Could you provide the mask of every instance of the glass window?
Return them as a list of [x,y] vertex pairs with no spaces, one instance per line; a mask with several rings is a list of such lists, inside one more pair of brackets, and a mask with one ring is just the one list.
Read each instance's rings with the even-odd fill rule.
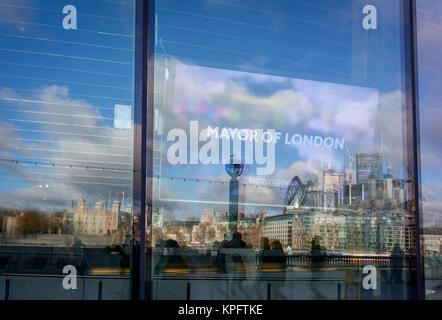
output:
[[441,59],[442,48],[437,40],[437,34],[442,28],[442,5],[439,1],[429,0],[419,0],[417,4],[417,28],[419,73],[420,121],[420,137],[422,185],[423,221],[423,247],[426,299],[442,299],[441,287],[442,281],[442,219],[441,213],[442,203],[441,145],[440,114],[440,103],[442,96],[441,91],[442,75],[440,71],[442,66]]
[[408,62],[405,58],[404,8],[401,1],[355,1],[345,0],[283,1],[215,0],[203,1],[157,0],[155,4],[155,59],[153,150],[151,154],[153,181],[147,192],[152,192],[152,236],[149,243],[152,247],[152,295],[157,299],[407,299],[413,257],[416,252],[413,231],[414,219],[411,176],[407,144],[405,75]]
[[134,84],[134,0],[100,1],[75,0],[67,2],[51,0],[0,0],[0,259],[1,263],[0,296],[9,299],[128,299],[130,295],[130,242],[132,235],[132,175]]
[[[149,294],[153,299],[347,299],[416,299],[416,234],[421,234],[426,299],[442,299],[442,240],[439,108],[441,64],[437,34],[442,24],[439,0],[416,0],[418,56],[410,57],[409,6],[413,1],[391,0],[301,0],[274,1],[258,0],[139,0],[73,0],[65,3],[54,0],[0,0],[0,299],[127,299],[138,296],[144,270]],[[411,74],[412,58],[418,59],[419,127],[418,155],[413,153]],[[422,230],[416,230],[415,157],[420,158],[421,177]],[[146,232],[146,265],[131,245],[142,238],[140,231]],[[146,231],[140,215],[144,178],[147,182]],[[147,141],[141,141],[141,124],[147,124]],[[139,161],[147,156],[147,178]],[[142,68],[149,61],[147,88]],[[142,22],[149,24],[149,34],[143,34]],[[146,37],[149,55],[142,57]]]

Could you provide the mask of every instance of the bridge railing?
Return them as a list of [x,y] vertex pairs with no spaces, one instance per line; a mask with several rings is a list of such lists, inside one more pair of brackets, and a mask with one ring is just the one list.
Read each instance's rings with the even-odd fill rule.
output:
[[[346,268],[349,267],[357,267],[369,264],[377,267],[386,268],[397,268],[401,267],[406,268],[412,267],[416,265],[415,257],[409,256],[367,256],[325,255],[320,257],[319,261],[316,265],[336,267]],[[303,267],[307,268],[313,266],[311,255],[289,255],[287,258],[287,267]]]

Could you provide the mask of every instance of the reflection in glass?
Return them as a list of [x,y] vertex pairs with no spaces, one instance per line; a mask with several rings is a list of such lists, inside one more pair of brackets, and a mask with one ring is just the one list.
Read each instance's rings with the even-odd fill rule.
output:
[[[133,66],[134,38],[134,1],[97,1],[75,0],[65,4],[53,1],[0,0],[0,177],[0,256],[2,274],[0,281],[10,281],[9,299],[129,299],[130,241],[132,237]],[[77,290],[68,290],[63,286],[64,266],[73,266],[77,272]]]
[[[403,52],[402,9],[399,0],[386,4],[376,1],[379,29],[363,29],[363,1],[270,2],[266,1],[195,1],[191,3],[165,0],[156,2],[155,76],[152,199],[152,230],[153,296],[157,299],[407,299],[410,263],[415,253],[412,185],[413,179],[408,167],[406,138]],[[176,261],[173,268],[163,268],[164,259]],[[173,255],[167,245],[172,240],[174,244]],[[175,288],[174,298],[165,293]]]
[[442,49],[436,35],[442,26],[442,5],[438,0],[417,1],[417,29],[419,76],[419,101],[420,133],[421,167],[423,220],[423,249],[426,299],[433,300],[442,300],[442,217],[441,213],[442,203],[442,190],[441,159],[440,102],[442,98],[440,84],[442,80],[440,55]]

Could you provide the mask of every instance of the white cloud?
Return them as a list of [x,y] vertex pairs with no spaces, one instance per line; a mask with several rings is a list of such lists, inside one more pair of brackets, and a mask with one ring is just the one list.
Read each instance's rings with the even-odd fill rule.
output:
[[[82,99],[71,99],[67,86],[54,85],[43,89],[36,95],[21,95],[9,89],[3,89],[0,96],[6,108],[21,110],[18,123],[3,125],[0,133],[19,139],[15,142],[0,142],[3,152],[7,152],[15,160],[37,162],[37,165],[10,164],[6,166],[22,183],[23,187],[0,194],[0,205],[17,208],[26,203],[31,207],[62,209],[69,199],[78,200],[82,193],[93,204],[95,200],[108,200],[108,192],[111,192],[111,201],[117,193],[126,192],[126,200],[131,195],[132,185],[132,130],[118,130],[113,128],[113,118],[108,119],[94,106]],[[49,185],[50,187],[44,196],[37,185]],[[27,103],[23,101],[39,101],[39,103]],[[20,134],[13,129],[24,129]]]

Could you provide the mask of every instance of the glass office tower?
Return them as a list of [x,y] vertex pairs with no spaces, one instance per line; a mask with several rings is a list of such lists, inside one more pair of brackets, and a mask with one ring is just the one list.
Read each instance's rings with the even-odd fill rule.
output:
[[441,299],[442,232],[439,121],[440,47],[436,39],[442,24],[442,7],[437,0],[292,0],[288,1],[216,0],[98,0],[94,1],[0,0],[0,299],[79,299],[340,300]]

